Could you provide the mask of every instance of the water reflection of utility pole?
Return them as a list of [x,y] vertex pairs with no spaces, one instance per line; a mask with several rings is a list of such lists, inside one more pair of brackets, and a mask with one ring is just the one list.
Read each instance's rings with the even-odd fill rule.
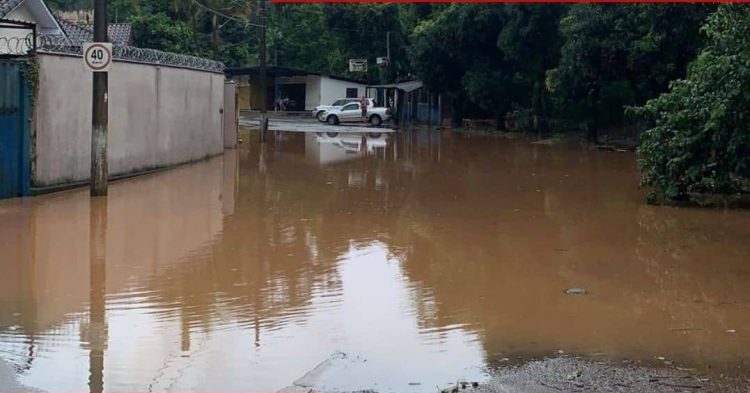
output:
[[255,332],[254,339],[254,344],[256,348],[260,348],[260,323],[258,315],[259,310],[258,312],[257,308],[254,312],[254,334]]
[[393,156],[394,162],[398,160],[398,142],[397,144],[398,139],[395,135],[393,138]]
[[190,325],[189,316],[184,307],[180,307],[181,317],[181,351],[185,352],[189,352],[191,344],[190,329]]
[[439,132],[437,134],[437,157],[438,163],[440,162],[441,158],[441,152],[442,138],[442,134],[443,133]]
[[267,153],[268,147],[266,143],[260,143],[259,146],[259,172],[261,173],[265,173],[267,169],[266,161],[267,159]]
[[107,340],[107,330],[105,314],[106,266],[107,204],[107,197],[91,198],[90,209],[90,293],[89,298],[90,302],[89,319],[89,392],[94,393],[103,393],[104,351]]

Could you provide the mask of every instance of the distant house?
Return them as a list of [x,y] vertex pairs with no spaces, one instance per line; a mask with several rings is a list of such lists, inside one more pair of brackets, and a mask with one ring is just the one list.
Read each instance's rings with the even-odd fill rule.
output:
[[443,120],[445,116],[442,96],[430,90],[420,80],[409,80],[396,83],[376,85],[371,85],[367,87],[367,96],[376,98],[378,102],[383,102],[394,110],[394,122],[404,124],[412,123],[437,124],[442,124]]
[[[36,23],[38,33],[52,35],[58,35],[63,34],[62,29],[58,21],[47,6],[43,0],[0,0],[0,19]],[[4,37],[13,32],[11,31],[0,31],[0,36]]]
[[[93,28],[89,25],[78,24],[55,16],[43,0],[0,0],[0,20],[31,23],[35,25],[37,35],[66,37],[80,42],[93,41]],[[32,33],[32,29],[10,28],[10,24],[1,24],[0,29],[0,54],[4,54],[3,50],[17,54],[23,54],[29,50],[31,41],[25,39]],[[132,45],[132,31],[130,25],[121,23],[116,23],[108,25],[108,37],[111,42],[120,45]]]
[[[64,32],[59,22],[52,13],[43,0],[0,0],[0,20],[8,20],[12,21],[32,23],[36,25],[37,34],[42,34],[54,36],[63,36]],[[4,23],[0,28],[0,54],[9,50],[9,46],[13,46],[12,50],[17,53],[24,53],[30,49],[30,43],[24,40],[32,33],[30,29],[11,28]]]
[[[327,105],[339,98],[354,98],[366,95],[367,84],[363,81],[280,66],[270,66],[266,69],[268,74],[266,101],[265,105],[268,110],[272,110],[277,99],[289,98],[290,104],[287,109],[291,111],[310,111],[319,105]],[[254,67],[245,67],[227,68],[226,75],[238,83],[239,106],[241,110],[261,108],[259,81],[259,67]]]

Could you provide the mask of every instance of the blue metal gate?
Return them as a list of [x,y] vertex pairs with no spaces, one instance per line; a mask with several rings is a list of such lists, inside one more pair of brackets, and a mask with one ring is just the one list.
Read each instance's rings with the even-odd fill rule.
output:
[[22,73],[22,68],[25,60],[8,58],[10,59],[0,59],[0,198],[7,198],[28,195],[30,180],[29,142],[29,94]]

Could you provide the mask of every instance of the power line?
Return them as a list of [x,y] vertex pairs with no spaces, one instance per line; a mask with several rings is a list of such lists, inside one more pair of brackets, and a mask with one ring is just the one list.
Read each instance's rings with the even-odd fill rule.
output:
[[263,28],[266,26],[257,24],[233,16],[227,15],[223,13],[213,9],[203,4],[196,0],[190,0],[195,4],[207,11],[215,14],[227,19],[235,21],[243,24],[247,26],[251,26]]
[[[211,8],[201,3],[197,0],[190,0],[198,6],[207,11],[213,13],[222,17],[229,20],[244,24],[248,26],[260,27],[264,27],[264,25],[253,23],[247,20],[235,17],[221,12]],[[324,27],[329,30],[342,31],[363,33],[374,34],[383,34],[384,31],[373,30],[359,29],[341,28],[335,27]],[[400,35],[400,33],[391,31],[391,35],[392,34]]]

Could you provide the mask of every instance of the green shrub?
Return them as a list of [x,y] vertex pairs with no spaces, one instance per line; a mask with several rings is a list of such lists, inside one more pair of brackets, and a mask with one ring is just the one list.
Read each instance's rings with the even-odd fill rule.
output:
[[731,194],[747,192],[750,175],[750,6],[739,4],[721,5],[708,19],[702,30],[708,39],[706,46],[689,68],[685,79],[672,82],[669,91],[637,108],[631,108],[631,112],[650,121],[651,128],[642,135],[638,153],[643,185],[651,187],[650,200],[695,200],[699,194]]

